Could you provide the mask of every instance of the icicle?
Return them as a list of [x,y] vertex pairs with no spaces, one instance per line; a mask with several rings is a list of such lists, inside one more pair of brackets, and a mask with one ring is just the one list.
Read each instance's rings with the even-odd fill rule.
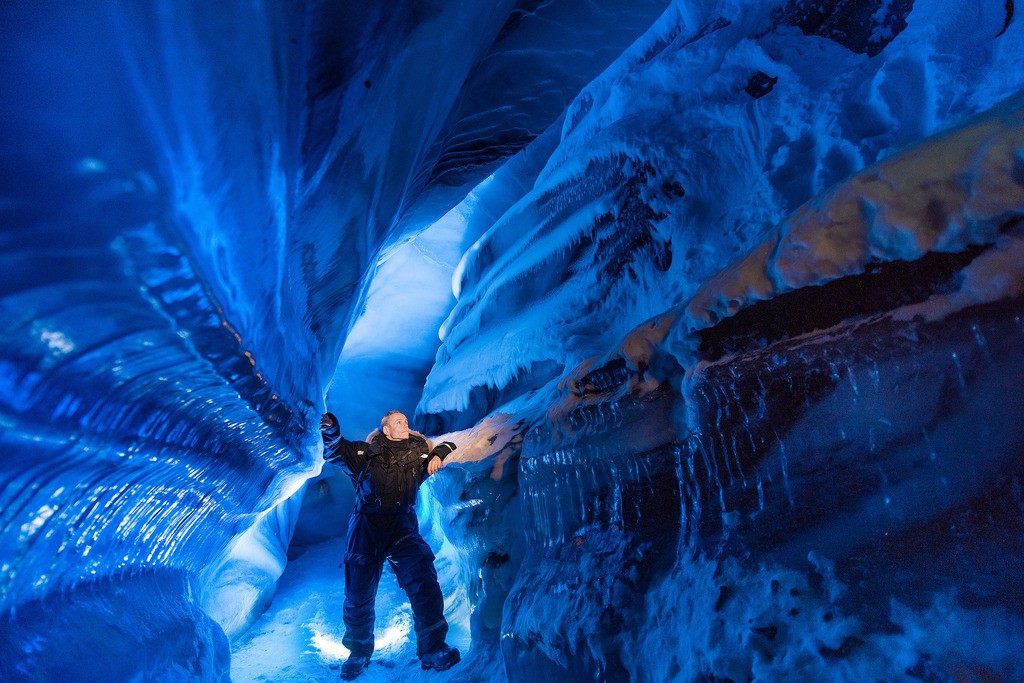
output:
[[966,385],[961,364],[960,359],[956,351],[952,351],[951,356],[956,372],[957,380],[963,394],[966,392]]
[[778,440],[780,461],[784,487],[791,510],[795,505],[790,485],[788,474],[788,460],[784,441],[781,438]]

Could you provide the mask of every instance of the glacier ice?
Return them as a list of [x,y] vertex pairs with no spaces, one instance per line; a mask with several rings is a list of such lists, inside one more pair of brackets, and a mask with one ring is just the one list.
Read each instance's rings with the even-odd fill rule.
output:
[[[332,561],[321,542],[343,529],[347,493],[321,464],[315,422],[326,401],[356,433],[393,406],[413,413],[423,431],[459,442],[458,457],[425,486],[420,505],[459,636],[473,651],[465,675],[621,680],[799,679],[1018,680],[1024,668],[1014,637],[1024,629],[1021,385],[1024,35],[1011,3],[888,0],[421,3],[131,5],[99,0],[54,9],[13,2],[0,9],[5,97],[0,99],[0,266],[0,678],[7,680],[216,680],[261,675],[247,631],[273,599],[272,628],[293,629],[278,655],[321,671],[339,656],[340,617],[281,571],[320,571]],[[394,637],[390,657],[403,658],[401,604],[382,623]]]

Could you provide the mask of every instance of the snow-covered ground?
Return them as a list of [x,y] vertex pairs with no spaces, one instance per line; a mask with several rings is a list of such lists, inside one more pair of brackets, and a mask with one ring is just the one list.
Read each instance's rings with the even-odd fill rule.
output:
[[[255,625],[232,646],[231,678],[234,683],[292,683],[339,679],[341,664],[349,654],[341,642],[343,636],[342,607],[344,598],[343,557],[344,539],[337,538],[311,547],[287,566],[269,609]],[[430,681],[437,683],[504,680],[504,671],[499,652],[483,648],[472,652],[467,622],[459,619],[461,603],[446,592],[446,613],[450,623],[449,644],[460,649],[464,660],[447,672],[423,671],[417,658],[410,603],[386,564],[377,596],[375,629],[376,647],[370,667],[358,680],[367,682]],[[443,555],[437,563],[443,588],[453,585],[445,580],[446,561]]]

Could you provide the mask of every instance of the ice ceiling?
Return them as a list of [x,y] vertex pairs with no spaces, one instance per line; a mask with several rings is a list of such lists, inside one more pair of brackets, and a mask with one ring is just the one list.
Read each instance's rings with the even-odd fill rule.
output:
[[326,404],[356,437],[392,406],[414,414],[421,430],[459,443],[458,461],[429,482],[420,513],[457,557],[444,588],[466,602],[474,652],[486,654],[509,680],[1022,680],[1024,551],[1024,362],[1024,33],[1011,0],[759,0],[284,3],[123,3],[110,0],[47,7],[16,1],[0,7],[0,178],[0,677],[4,680],[227,680],[231,639],[245,632],[273,596],[307,482],[322,466],[316,423]]

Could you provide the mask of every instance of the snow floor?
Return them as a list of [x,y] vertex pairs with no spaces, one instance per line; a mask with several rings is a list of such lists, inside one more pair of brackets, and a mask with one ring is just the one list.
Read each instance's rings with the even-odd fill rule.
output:
[[[341,643],[344,630],[342,619],[344,588],[342,562],[344,538],[336,538],[310,548],[286,567],[270,607],[256,624],[232,646],[231,676],[233,683],[290,683],[340,680],[340,666],[349,653]],[[369,669],[357,680],[366,682],[427,681],[438,683],[505,680],[503,665],[498,651],[470,651],[470,638],[467,625],[452,618],[449,602],[452,598],[446,593],[446,611],[450,625],[448,643],[462,651],[463,661],[446,672],[423,671],[416,656],[410,604],[389,566],[385,566],[376,601],[376,648]],[[443,590],[446,586],[443,570],[439,568]]]

